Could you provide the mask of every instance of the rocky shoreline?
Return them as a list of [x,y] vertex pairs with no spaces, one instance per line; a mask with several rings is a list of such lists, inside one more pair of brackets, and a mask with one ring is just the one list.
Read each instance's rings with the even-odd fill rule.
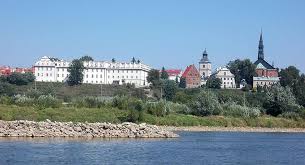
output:
[[0,120],[0,137],[83,137],[116,138],[173,138],[178,137],[178,135],[170,131],[164,129],[160,127],[153,125],[149,125],[144,123],[140,124],[131,123],[127,122],[121,124],[101,123],[84,123],[62,122],[53,122],[49,120],[38,122],[22,120],[14,121],[4,121]]
[[181,127],[167,126],[163,126],[161,127],[165,130],[172,131],[183,131],[202,132],[290,132],[301,133],[305,133],[305,128],[274,128],[256,127],[218,127],[200,126]]

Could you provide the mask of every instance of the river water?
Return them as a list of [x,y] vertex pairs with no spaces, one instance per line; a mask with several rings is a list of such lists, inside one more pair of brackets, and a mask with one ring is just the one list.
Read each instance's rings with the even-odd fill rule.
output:
[[53,164],[59,165],[62,164],[71,164],[75,165],[82,164],[150,164],[156,165],[163,164],[235,164],[248,165],[264,164],[268,165],[277,164],[293,164],[300,165],[305,164],[305,133],[245,133],[237,132],[233,133],[225,132],[177,132],[182,137],[174,139],[79,139],[57,138],[0,138],[0,165],[13,164],[30,165]]

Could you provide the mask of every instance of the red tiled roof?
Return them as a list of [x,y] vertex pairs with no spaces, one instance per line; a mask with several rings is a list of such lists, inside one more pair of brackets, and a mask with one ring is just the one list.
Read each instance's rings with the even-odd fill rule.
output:
[[179,69],[168,69],[170,70],[165,70],[168,74],[170,76],[175,76],[180,74],[181,72],[181,70]]
[[186,77],[192,66],[191,64],[190,66],[188,66],[182,75],[182,77]]

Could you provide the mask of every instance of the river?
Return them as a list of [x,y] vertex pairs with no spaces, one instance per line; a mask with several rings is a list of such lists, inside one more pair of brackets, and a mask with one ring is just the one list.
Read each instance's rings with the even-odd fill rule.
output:
[[58,165],[65,164],[71,164],[75,165],[82,164],[151,164],[155,165],[164,164],[213,164],[217,165],[222,164],[247,164],[251,165],[262,164],[270,165],[275,164],[294,164],[298,165],[305,164],[305,133],[256,133],[226,132],[178,132],[180,138],[170,139],[81,139],[59,138],[0,138],[0,165],[13,164],[18,164],[22,165],[27,164],[35,165],[48,164],[54,164]]

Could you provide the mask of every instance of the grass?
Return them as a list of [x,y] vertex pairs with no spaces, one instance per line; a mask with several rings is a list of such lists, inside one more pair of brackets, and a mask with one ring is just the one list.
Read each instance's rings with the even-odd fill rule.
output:
[[[53,121],[74,122],[104,122],[119,123],[127,121],[128,115],[128,111],[122,110],[116,109],[118,108],[104,107],[99,109],[97,108],[75,108],[71,107],[51,108],[44,109],[40,110],[36,108],[32,107],[21,107],[13,105],[4,105],[0,104],[0,120],[5,120],[9,121],[14,120],[24,120],[43,121],[49,119]],[[264,116],[256,118],[238,118],[218,116],[201,117],[189,115],[179,114],[170,114],[164,117],[158,117],[145,113],[144,114],[144,120],[142,121],[151,124],[161,125],[176,126],[211,126],[234,127],[264,127],[273,128],[277,127],[284,128],[305,128],[305,120],[291,120],[283,118]]]
[[[94,96],[100,96],[101,94],[101,85],[99,84],[85,84],[73,86],[68,86],[67,84],[58,82],[37,82],[36,85],[37,90],[42,91],[40,92],[48,93],[50,90],[54,92],[58,98],[62,99],[66,97],[75,97]],[[114,96],[118,94],[140,95],[143,90],[144,89],[139,89],[131,87],[129,88],[125,86],[120,85],[104,84],[102,86],[102,95],[105,96]],[[31,84],[19,86],[15,85],[14,84],[15,93],[20,94],[26,94],[29,89],[33,89],[35,88],[35,84],[33,83],[29,83]]]

